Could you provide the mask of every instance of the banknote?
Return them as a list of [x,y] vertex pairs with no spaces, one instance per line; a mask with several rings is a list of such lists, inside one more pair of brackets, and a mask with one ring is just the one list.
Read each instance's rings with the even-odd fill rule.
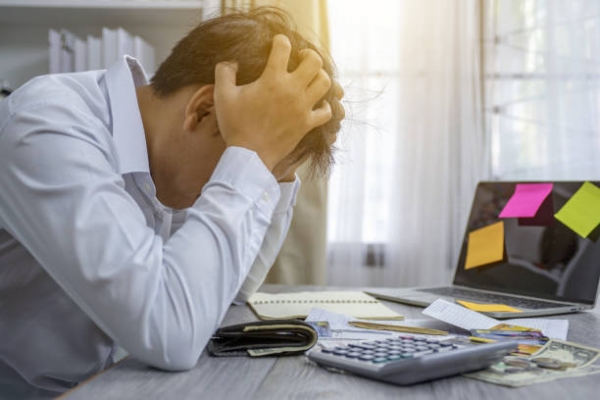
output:
[[495,364],[491,368],[463,375],[467,377],[505,386],[518,387],[565,378],[581,376],[600,373],[600,366],[592,365],[600,355],[600,350],[575,343],[551,339],[548,343],[532,356],[522,357],[506,356],[503,361]]

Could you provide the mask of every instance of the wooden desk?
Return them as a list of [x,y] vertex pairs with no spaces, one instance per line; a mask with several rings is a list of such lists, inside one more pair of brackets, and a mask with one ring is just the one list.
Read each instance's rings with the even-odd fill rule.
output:
[[[312,363],[305,356],[257,359],[243,357],[229,358],[214,358],[204,354],[194,369],[185,372],[173,373],[153,369],[132,358],[128,357],[111,368],[67,393],[64,398],[69,400],[82,399],[88,400],[99,399],[251,399],[366,399],[370,400],[394,398],[401,399],[504,399],[532,400],[573,399],[596,399],[600,390],[600,374],[566,379],[519,388],[508,388],[459,376],[406,387],[401,387],[369,380],[359,377],[328,372]],[[600,348],[600,309],[588,312],[551,317],[570,320],[568,340]],[[226,315],[223,325],[252,321],[257,319],[248,306],[232,306]],[[409,318],[424,318],[420,308],[385,302],[387,305]],[[295,291],[316,289],[311,287],[290,287],[275,285],[266,285],[260,290],[270,292]]]

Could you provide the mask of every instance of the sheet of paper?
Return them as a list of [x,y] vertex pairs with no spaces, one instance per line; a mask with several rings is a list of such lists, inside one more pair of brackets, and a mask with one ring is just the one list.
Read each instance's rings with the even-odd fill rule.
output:
[[569,321],[563,319],[559,320],[553,319],[529,318],[516,318],[503,321],[505,323],[527,327],[541,330],[544,335],[550,338],[555,339],[567,340],[567,337],[569,325]]
[[555,215],[556,218],[572,230],[584,238],[588,237],[600,223],[600,188],[589,182],[585,182],[578,190]]
[[467,330],[476,329],[488,329],[500,323],[500,321],[486,316],[482,314],[468,309],[464,307],[447,301],[442,299],[438,299],[422,311],[423,314]]
[[499,215],[499,218],[530,218],[536,216],[537,213],[544,201],[552,191],[553,187],[553,183],[534,183],[530,184],[517,184],[513,194]]
[[474,311],[483,312],[513,312],[518,313],[523,311],[521,310],[507,305],[501,304],[487,304],[475,303],[462,300],[456,300],[456,302],[469,309]]
[[502,261],[504,257],[504,222],[501,221],[479,229],[469,232],[468,241],[467,254],[465,264],[465,269],[469,269],[497,262]]
[[568,331],[569,324],[568,320],[545,319],[539,318],[518,318],[500,321],[471,310],[457,304],[452,303],[442,299],[438,299],[428,307],[422,311],[423,314],[467,330],[476,329],[489,329],[501,323],[505,323],[539,329],[547,336],[554,339],[566,340]]

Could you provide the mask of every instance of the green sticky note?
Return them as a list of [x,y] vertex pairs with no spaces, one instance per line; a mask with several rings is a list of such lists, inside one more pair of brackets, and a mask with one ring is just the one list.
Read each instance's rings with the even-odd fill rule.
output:
[[600,188],[589,182],[585,182],[578,190],[555,215],[558,220],[585,239],[600,223]]

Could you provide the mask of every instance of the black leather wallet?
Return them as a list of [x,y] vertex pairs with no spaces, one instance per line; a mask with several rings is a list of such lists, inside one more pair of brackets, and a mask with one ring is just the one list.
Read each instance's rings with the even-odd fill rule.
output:
[[214,334],[207,346],[207,350],[211,356],[249,356],[253,357],[295,355],[301,354],[315,345],[318,338],[317,331],[310,325],[299,320],[270,320],[232,325],[218,329]]

